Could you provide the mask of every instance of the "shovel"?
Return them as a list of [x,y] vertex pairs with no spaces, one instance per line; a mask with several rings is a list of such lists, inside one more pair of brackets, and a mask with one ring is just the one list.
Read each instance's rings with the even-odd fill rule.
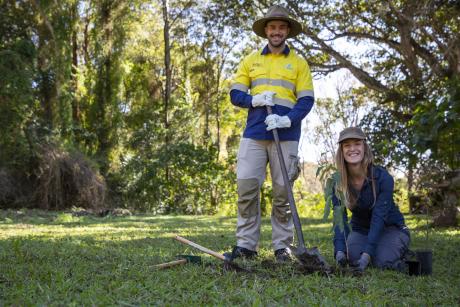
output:
[[201,264],[201,257],[197,256],[189,255],[179,255],[177,256],[178,260],[173,261],[165,263],[154,265],[154,267],[158,269],[162,269],[171,267],[188,263]]
[[178,235],[175,235],[174,239],[180,242],[191,246],[220,260],[224,261],[224,267],[226,270],[230,270],[246,272],[251,272],[248,270],[240,267],[229,259],[228,259],[223,255],[209,249],[191,241]]
[[[287,191],[288,199],[292,215],[297,237],[298,245],[297,247],[292,246],[290,247],[293,253],[300,262],[303,265],[311,267],[318,266],[322,268],[326,272],[331,272],[331,267],[327,263],[324,257],[319,252],[319,250],[315,247],[307,249],[305,246],[300,220],[296,207],[292,189],[289,179],[280,143],[277,129],[272,129],[272,130],[276,146],[281,168],[284,183]],[[272,110],[271,106],[266,106],[269,115],[272,114]]]

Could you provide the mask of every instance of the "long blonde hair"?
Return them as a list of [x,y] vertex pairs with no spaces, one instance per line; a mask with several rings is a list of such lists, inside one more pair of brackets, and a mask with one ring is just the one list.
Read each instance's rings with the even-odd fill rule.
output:
[[[337,187],[337,189],[343,193],[345,197],[345,204],[347,208],[351,210],[356,207],[357,203],[357,198],[355,194],[351,192],[350,187],[349,180],[349,176],[346,162],[343,155],[343,142],[340,142],[335,157],[337,169],[340,174],[340,181]],[[373,163],[373,155],[370,147],[365,140],[363,140],[364,150],[364,156],[361,162],[361,168],[366,177],[369,168]],[[374,201],[375,205],[376,196],[373,172],[373,168],[371,166],[371,172],[370,176],[373,191]]]

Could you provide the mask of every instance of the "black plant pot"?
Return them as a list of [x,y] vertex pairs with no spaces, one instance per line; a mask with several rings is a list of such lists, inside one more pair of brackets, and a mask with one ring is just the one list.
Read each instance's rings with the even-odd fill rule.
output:
[[421,274],[421,266],[419,261],[413,260],[407,260],[406,263],[408,266],[408,274],[413,276],[417,276]]
[[417,250],[416,253],[417,260],[420,262],[420,271],[421,275],[431,275],[432,273],[432,263],[433,259],[432,254],[432,250],[428,249],[426,250]]

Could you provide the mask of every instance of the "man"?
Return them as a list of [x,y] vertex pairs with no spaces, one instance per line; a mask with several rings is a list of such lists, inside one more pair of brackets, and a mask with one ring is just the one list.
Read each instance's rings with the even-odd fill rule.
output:
[[[257,255],[261,221],[259,197],[260,189],[265,179],[267,162],[269,163],[273,189],[273,207],[271,216],[272,230],[272,241],[277,261],[282,262],[290,260],[290,246],[293,240],[293,224],[285,186],[274,140],[272,130],[277,127],[286,166],[292,183],[298,173],[298,147],[301,131],[301,121],[310,111],[314,102],[314,95],[311,74],[307,62],[286,45],[286,39],[294,37],[302,31],[302,25],[290,17],[285,8],[277,5],[270,7],[265,17],[254,21],[253,30],[257,35],[267,39],[268,43],[263,49],[255,52],[243,59],[234,78],[230,93],[232,103],[237,106],[248,109],[247,124],[240,144],[237,161],[238,212],[236,233],[237,244],[231,253],[226,253],[231,259],[242,257],[252,258]],[[267,106],[272,106],[273,115],[268,115]]]

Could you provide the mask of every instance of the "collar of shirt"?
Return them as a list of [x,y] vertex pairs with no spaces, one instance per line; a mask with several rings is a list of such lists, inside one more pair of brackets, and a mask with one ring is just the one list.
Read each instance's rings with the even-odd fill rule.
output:
[[[268,43],[263,49],[261,53],[261,55],[266,55],[270,53],[271,53],[270,48],[269,50]],[[283,51],[282,52],[283,54],[287,56],[289,54],[290,50],[290,48],[286,45]]]
[[375,184],[378,184],[377,181],[379,179],[381,171],[378,167],[371,165],[370,166],[368,170],[367,176],[365,179],[362,187],[360,191],[356,190],[352,187],[351,187],[354,192],[358,194],[356,195],[360,195],[362,191],[364,191],[365,188],[372,188],[371,183],[372,177],[375,181]]
[[367,178],[365,179],[370,180],[372,177],[375,181],[375,179],[379,179],[380,176],[382,171],[381,168],[372,164],[368,167]]

